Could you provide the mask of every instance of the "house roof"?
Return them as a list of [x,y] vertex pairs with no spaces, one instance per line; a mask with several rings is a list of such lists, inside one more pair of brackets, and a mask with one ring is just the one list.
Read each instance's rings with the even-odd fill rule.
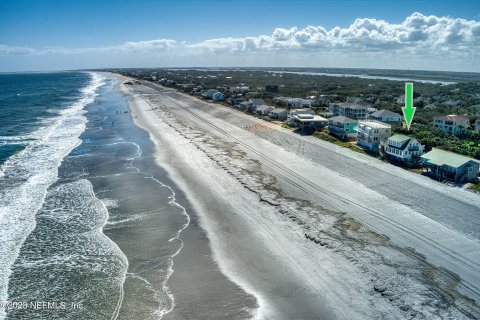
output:
[[254,98],[250,99],[250,102],[255,105],[257,106],[262,105],[266,105],[266,104],[264,100],[259,98]]
[[408,141],[412,137],[401,134],[396,134],[388,138],[389,141],[393,141],[402,143]]
[[345,116],[337,116],[327,119],[330,121],[344,123],[357,123],[357,120],[352,119]]
[[343,108],[358,109],[366,109],[369,107],[367,106],[355,103],[335,103],[333,104]]
[[272,109],[273,108],[267,105],[260,105],[256,107],[256,111],[264,111],[268,109]]
[[373,120],[361,120],[363,121],[359,121],[359,125],[362,124],[368,126],[372,128],[380,128],[387,129],[392,127],[390,125],[379,121]]
[[422,159],[427,161],[432,164],[439,166],[446,165],[452,167],[457,168],[463,165],[468,162],[472,161],[476,162],[480,164],[480,161],[461,155],[452,152],[441,150],[442,149],[433,148],[433,150],[421,156]]
[[[329,121],[327,119],[322,117],[318,115],[314,115],[309,117],[302,117],[302,116],[302,115],[298,115],[297,114],[296,119],[300,122],[325,122]],[[303,115],[303,116],[306,116],[308,115]]]
[[391,118],[401,118],[401,115],[397,113],[387,110],[379,110],[369,115],[373,117]]
[[283,113],[283,112],[287,113],[288,111],[288,110],[281,108],[276,108],[270,111],[273,113]]
[[436,117],[434,118],[440,120],[453,121],[457,121],[468,120],[469,118],[470,117],[459,115],[445,115],[447,116],[442,116]]

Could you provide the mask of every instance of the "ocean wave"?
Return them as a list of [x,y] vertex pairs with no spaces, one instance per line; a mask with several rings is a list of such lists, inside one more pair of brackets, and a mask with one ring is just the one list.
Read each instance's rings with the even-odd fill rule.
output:
[[[35,215],[44,203],[48,188],[58,179],[58,169],[64,158],[77,146],[81,143],[79,137],[86,127],[86,119],[83,108],[94,101],[97,89],[105,83],[105,77],[96,73],[90,73],[91,79],[89,85],[81,89],[82,97],[65,109],[46,126],[35,131],[30,136],[36,138],[28,146],[8,159],[0,167],[0,301],[8,301],[8,283],[12,272],[11,268],[16,259],[25,240],[35,227]],[[5,310],[0,308],[0,319],[5,318]]]

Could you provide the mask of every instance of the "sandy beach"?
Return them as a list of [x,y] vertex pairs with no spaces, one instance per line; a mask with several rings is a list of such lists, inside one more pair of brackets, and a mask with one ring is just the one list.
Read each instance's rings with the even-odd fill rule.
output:
[[[148,131],[156,147],[156,160],[183,192],[195,211],[199,214],[199,224],[206,233],[214,259],[224,274],[246,292],[255,297],[258,305],[253,316],[257,319],[401,319],[414,317],[425,318],[437,317],[462,319],[475,318],[479,313],[478,305],[465,297],[457,283],[459,277],[432,263],[423,255],[402,247],[402,237],[395,243],[367,224],[363,225],[329,202],[309,200],[310,195],[299,186],[292,177],[278,175],[267,160],[252,156],[256,152],[241,143],[242,139],[261,145],[268,157],[291,159],[293,169],[300,165],[305,170],[313,165],[308,159],[257,137],[250,132],[252,127],[237,128],[213,117],[196,117],[200,104],[206,104],[195,99],[186,97],[170,89],[141,85],[120,85],[121,90],[128,98],[136,124]],[[206,106],[215,109],[215,113],[239,121],[249,120],[245,114],[233,115],[222,107]],[[175,296],[175,281],[181,281],[174,272],[169,283]],[[194,302],[194,296],[179,296],[187,306]],[[181,315],[174,309],[165,319],[182,319]],[[323,169],[323,175],[327,181],[332,173]]]

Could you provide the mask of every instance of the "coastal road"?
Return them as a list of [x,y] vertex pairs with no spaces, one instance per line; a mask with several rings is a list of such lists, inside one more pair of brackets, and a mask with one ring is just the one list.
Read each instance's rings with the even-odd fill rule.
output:
[[[413,248],[431,263],[446,270],[439,269],[440,272],[457,274],[462,279],[459,291],[478,301],[480,300],[480,196],[471,192],[447,186],[370,157],[347,150],[312,137],[302,136],[264,121],[228,108],[204,102],[170,89],[145,83],[159,92],[151,99],[157,99],[172,112],[225,140],[234,142],[254,159],[260,161],[264,170],[275,176],[282,188],[291,195],[311,201],[328,209],[345,212],[369,228],[390,238],[393,243],[405,248]],[[404,249],[404,253],[411,254],[410,250]]]

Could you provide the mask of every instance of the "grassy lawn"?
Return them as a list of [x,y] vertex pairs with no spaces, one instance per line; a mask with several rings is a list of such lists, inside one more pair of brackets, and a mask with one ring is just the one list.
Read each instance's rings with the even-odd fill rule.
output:
[[325,132],[316,131],[313,135],[318,138],[329,142],[333,143],[342,147],[351,149],[353,151],[364,154],[369,154],[364,150],[360,148],[349,142],[345,142],[332,136]]
[[469,187],[469,189],[473,190],[480,193],[480,183],[471,183]]
[[294,127],[292,127],[285,123],[282,123],[281,125],[282,127],[287,129],[292,130],[297,129]]

